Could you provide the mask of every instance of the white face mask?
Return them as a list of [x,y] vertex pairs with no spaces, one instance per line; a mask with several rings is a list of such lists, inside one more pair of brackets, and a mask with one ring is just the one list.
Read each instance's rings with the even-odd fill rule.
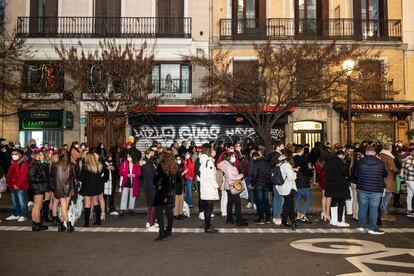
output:
[[232,163],[235,163],[236,159],[233,155],[230,159],[231,164]]
[[19,160],[19,156],[17,155],[12,155],[12,159],[15,161]]
[[20,148],[20,144],[15,144],[15,148]]
[[177,164],[181,164],[181,160],[177,160]]
[[84,150],[85,148],[85,146],[81,146],[81,149]]
[[74,149],[75,147],[76,149],[79,148],[79,145],[75,144],[77,145],[74,145]]
[[126,159],[130,162],[132,162],[132,158],[130,157],[129,157]]

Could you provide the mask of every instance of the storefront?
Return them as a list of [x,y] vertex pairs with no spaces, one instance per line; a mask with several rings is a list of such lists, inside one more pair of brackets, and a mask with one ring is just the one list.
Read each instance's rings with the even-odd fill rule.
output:
[[[132,128],[132,135],[138,139],[138,148],[143,149],[148,148],[154,140],[163,144],[163,146],[170,147],[174,140],[180,143],[183,141],[194,141],[198,146],[211,141],[224,141],[230,143],[239,142],[244,146],[250,143],[259,143],[260,139],[254,130],[241,115],[237,115],[230,113],[224,109],[217,108],[213,109],[209,109],[179,106],[159,106],[156,115],[150,117],[137,114],[132,115],[129,119],[129,123]],[[274,141],[279,140],[285,141],[285,125],[287,121],[287,116],[285,116],[272,128],[272,137]]]
[[63,144],[64,134],[64,129],[73,129],[73,113],[62,110],[25,110],[20,112],[19,113],[19,140],[22,145],[26,145],[28,141],[32,138],[36,140],[37,144],[41,146],[45,143],[56,146],[60,146]]
[[[393,102],[385,103],[356,103],[352,104],[352,125],[351,136],[353,142],[360,142],[364,140],[378,141],[383,143],[386,142],[395,142],[396,140],[400,140],[407,144],[408,141],[407,132],[410,128],[410,121],[411,115],[414,111],[414,103],[408,102]],[[341,124],[341,137],[342,143],[345,143],[347,132],[347,123],[346,119],[347,107],[344,103],[344,105],[337,105],[336,108],[342,115],[340,120]]]

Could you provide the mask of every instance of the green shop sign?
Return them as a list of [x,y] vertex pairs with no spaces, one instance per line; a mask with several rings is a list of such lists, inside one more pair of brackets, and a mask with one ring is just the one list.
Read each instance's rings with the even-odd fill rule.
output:
[[22,125],[21,125],[23,130],[31,130],[50,129],[62,129],[62,119],[37,119],[23,118],[22,121]]

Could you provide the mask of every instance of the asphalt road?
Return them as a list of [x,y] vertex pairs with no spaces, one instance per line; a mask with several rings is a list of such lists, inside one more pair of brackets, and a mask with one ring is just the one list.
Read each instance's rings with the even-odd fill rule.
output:
[[[123,218],[111,217],[100,227],[81,228],[77,226],[74,233],[57,233],[55,227],[46,232],[34,233],[30,231],[30,223],[4,222],[0,223],[0,275],[186,275],[337,275],[351,273],[363,273],[358,275],[382,275],[378,272],[398,272],[402,275],[414,274],[414,220],[403,216],[397,216],[397,222],[385,222],[383,228],[387,233],[381,237],[358,233],[352,229],[357,225],[353,220],[351,229],[334,229],[312,216],[313,224],[299,227],[297,231],[283,230],[273,225],[256,225],[252,223],[246,228],[238,228],[227,226],[222,218],[216,218],[213,224],[221,230],[221,234],[205,234],[200,231],[201,221],[194,217],[183,221],[175,221],[175,231],[169,240],[158,242],[152,241],[157,233],[147,233],[144,227],[145,215],[137,215]],[[251,222],[254,217],[247,217]]]

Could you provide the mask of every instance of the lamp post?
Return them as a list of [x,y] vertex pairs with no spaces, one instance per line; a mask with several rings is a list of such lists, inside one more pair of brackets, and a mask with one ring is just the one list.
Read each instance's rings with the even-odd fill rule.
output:
[[347,76],[347,119],[348,123],[347,128],[347,145],[352,145],[351,133],[352,119],[352,115],[351,111],[352,105],[351,107],[352,102],[351,93],[351,75],[355,65],[355,61],[352,60],[352,59],[348,59],[343,62],[342,67],[345,72],[346,72]]

